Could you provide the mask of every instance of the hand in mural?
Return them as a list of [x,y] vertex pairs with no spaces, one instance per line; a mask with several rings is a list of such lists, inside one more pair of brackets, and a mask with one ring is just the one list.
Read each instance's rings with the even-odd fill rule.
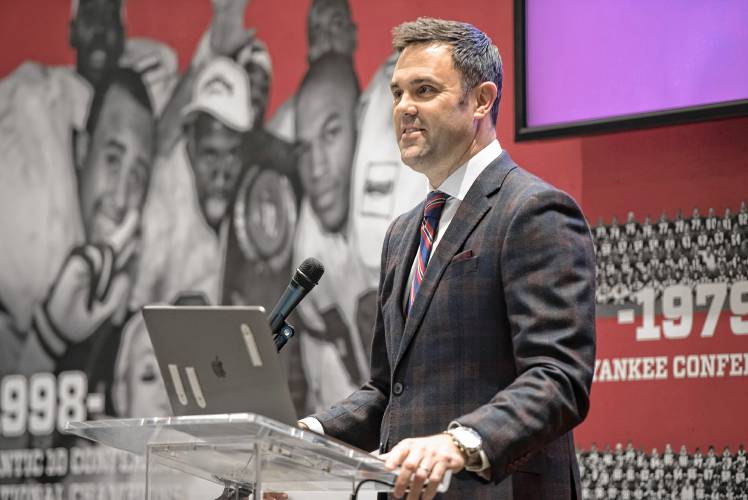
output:
[[247,45],[254,39],[255,31],[244,29],[244,15],[250,0],[213,0],[213,17],[211,22],[210,39],[211,50],[217,55],[231,56],[242,47]]
[[95,244],[87,244],[74,248],[63,265],[59,275],[45,302],[45,309],[49,320],[56,328],[63,340],[69,343],[77,343],[86,339],[107,319],[123,308],[130,286],[130,280],[126,273],[121,272],[133,256],[137,243],[135,236],[139,225],[137,212],[132,211],[124,219],[120,226],[116,228],[106,242]]

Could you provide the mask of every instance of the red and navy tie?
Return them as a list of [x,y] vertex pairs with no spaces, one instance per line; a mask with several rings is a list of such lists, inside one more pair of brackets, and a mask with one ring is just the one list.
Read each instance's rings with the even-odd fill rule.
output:
[[421,235],[417,258],[416,268],[411,286],[406,309],[406,315],[409,313],[421,284],[437,232],[440,217],[444,206],[449,195],[439,191],[433,191],[428,194],[426,199],[423,218],[420,231]]

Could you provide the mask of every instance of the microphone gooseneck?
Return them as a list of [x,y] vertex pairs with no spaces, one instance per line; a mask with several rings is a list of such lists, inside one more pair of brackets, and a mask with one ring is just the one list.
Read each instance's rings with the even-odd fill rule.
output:
[[289,284],[269,316],[270,325],[278,352],[294,333],[293,328],[286,323],[286,319],[298,304],[318,283],[324,272],[324,266],[316,258],[307,258],[297,268]]

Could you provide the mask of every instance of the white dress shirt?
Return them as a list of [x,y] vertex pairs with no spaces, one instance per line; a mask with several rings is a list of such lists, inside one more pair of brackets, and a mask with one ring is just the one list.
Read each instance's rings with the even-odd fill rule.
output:
[[[462,201],[478,176],[484,171],[487,166],[501,154],[502,150],[497,138],[459,167],[438,186],[433,186],[427,181],[428,192],[436,190],[449,195],[441,214],[437,228],[436,234],[429,257],[429,261],[434,254],[442,238],[453,219]],[[418,261],[418,255],[416,255],[412,264],[404,294],[403,311],[407,303]]]

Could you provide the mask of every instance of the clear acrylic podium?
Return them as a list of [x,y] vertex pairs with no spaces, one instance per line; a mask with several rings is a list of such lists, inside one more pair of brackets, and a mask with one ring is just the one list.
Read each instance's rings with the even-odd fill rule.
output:
[[392,484],[397,476],[384,468],[384,462],[364,451],[351,447],[333,439],[293,427],[256,414],[239,413],[233,414],[136,419],[118,419],[68,423],[64,431],[114,448],[146,456],[146,499],[156,499],[155,491],[182,483],[190,477],[198,478],[261,498],[261,492],[278,491],[284,492],[305,491],[351,492],[363,481],[372,479],[361,486],[361,490],[392,491],[386,484]]

